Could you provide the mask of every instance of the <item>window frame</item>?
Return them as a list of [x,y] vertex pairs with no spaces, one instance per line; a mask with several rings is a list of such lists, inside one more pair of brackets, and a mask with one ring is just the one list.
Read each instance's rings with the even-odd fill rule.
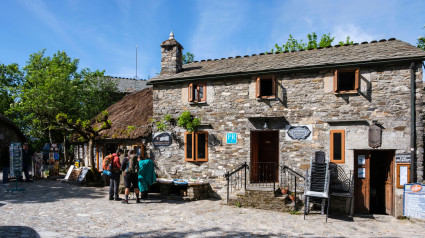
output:
[[[338,129],[340,130],[331,130],[330,133],[330,162],[337,164],[345,164],[345,130],[344,130]],[[334,134],[336,134],[337,133],[341,133],[341,159],[339,160],[335,160],[334,157]]]
[[[360,85],[360,77],[359,68],[351,68],[349,69],[337,69],[334,71],[333,84],[333,91],[335,94],[354,93],[358,93]],[[339,73],[343,73],[341,72],[354,72],[355,76],[354,81],[355,79],[354,85],[354,89],[352,90],[338,90]]]
[[[196,131],[194,132],[185,132],[184,138],[185,142],[184,153],[185,161],[196,162],[207,162],[208,160],[208,132],[206,131]],[[197,154],[199,146],[197,142],[198,138],[198,134],[199,136],[201,134],[205,134],[205,158],[198,158],[198,156]],[[193,135],[192,136],[192,142],[191,146],[192,150],[192,158],[188,158],[187,155],[187,147],[188,149],[187,136],[189,134]]]
[[[258,76],[256,80],[256,98],[261,99],[272,99],[276,98],[276,76],[274,75],[268,75],[266,76]],[[271,79],[272,81],[272,91],[273,95],[267,96],[262,96],[261,93],[261,80],[268,80]]]
[[[206,102],[207,96],[207,90],[206,83],[189,83],[188,88],[188,101],[192,103],[195,103]],[[202,87],[203,87],[203,96],[201,99],[199,96],[199,88]],[[194,98],[195,89],[198,89],[197,90],[198,94],[197,96],[198,100],[195,101],[195,96]],[[196,88],[195,87],[196,85]]]
[[400,167],[407,167],[407,184],[410,183],[410,164],[405,163],[401,163],[396,165],[397,166],[397,170],[396,187],[399,188],[404,188],[404,184],[400,184]]

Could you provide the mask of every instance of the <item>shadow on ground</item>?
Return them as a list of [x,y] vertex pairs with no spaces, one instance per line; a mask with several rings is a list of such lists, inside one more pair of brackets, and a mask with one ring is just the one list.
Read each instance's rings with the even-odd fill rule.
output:
[[216,228],[212,228],[200,231],[198,230],[189,230],[184,232],[178,231],[165,230],[161,230],[145,232],[134,232],[124,233],[113,236],[108,236],[111,238],[121,238],[126,237],[130,238],[137,237],[147,237],[151,238],[170,237],[271,237],[275,236],[282,237],[288,237],[288,235],[281,233],[277,234],[273,233],[260,233],[262,234],[249,232],[227,231],[224,230],[219,227],[214,227]]
[[35,231],[35,230],[30,227],[24,226],[0,226],[0,238],[18,237],[38,238],[41,236]]

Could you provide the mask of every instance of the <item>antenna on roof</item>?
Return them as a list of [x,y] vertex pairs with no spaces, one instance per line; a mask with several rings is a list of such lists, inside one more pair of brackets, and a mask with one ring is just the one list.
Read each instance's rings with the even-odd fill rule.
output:
[[138,47],[136,43],[136,74],[135,79],[137,80],[138,79],[137,70],[137,53]]

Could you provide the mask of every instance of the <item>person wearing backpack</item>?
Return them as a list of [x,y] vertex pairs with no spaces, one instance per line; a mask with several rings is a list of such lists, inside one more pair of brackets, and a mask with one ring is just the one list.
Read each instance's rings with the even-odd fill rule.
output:
[[112,154],[112,161],[109,165],[108,168],[111,173],[110,178],[109,201],[110,200],[120,201],[119,194],[119,188],[121,169],[121,165],[119,156],[123,153],[123,149],[119,149],[115,152],[117,153]]
[[122,165],[122,170],[124,173],[125,196],[125,201],[124,199],[121,203],[128,204],[128,198],[130,191],[130,189],[132,186],[136,195],[136,203],[140,203],[139,195],[138,180],[138,174],[137,174],[139,169],[138,160],[138,156],[132,153],[129,153],[129,156],[124,158]]

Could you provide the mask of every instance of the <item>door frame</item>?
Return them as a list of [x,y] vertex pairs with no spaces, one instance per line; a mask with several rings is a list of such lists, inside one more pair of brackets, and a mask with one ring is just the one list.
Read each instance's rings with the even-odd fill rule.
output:
[[[389,163],[389,168],[385,168],[388,176],[386,181],[390,180],[391,187],[390,194],[390,199],[388,200],[386,195],[384,203],[390,202],[390,210],[389,215],[395,215],[395,183],[396,179],[395,174],[395,150],[354,150],[354,157],[353,162],[354,174],[353,172],[354,180],[354,200],[355,198],[354,207],[355,213],[359,213],[370,212],[370,190],[371,156],[373,152],[377,152],[381,153]],[[358,164],[358,154],[365,154],[365,166],[359,166]],[[358,179],[358,168],[365,168],[365,179]],[[386,210],[388,209],[387,206],[389,204],[386,204]],[[361,195],[365,195],[365,197],[361,197]],[[362,204],[360,197],[363,201]],[[384,192],[387,193],[387,191]]]
[[[280,155],[279,157],[280,141],[280,131],[278,130],[251,130],[250,135],[250,161],[251,169],[250,174],[251,182],[256,183],[261,183],[260,179],[258,177],[258,168],[253,164],[261,162],[259,154],[260,150],[260,134],[263,133],[275,133],[277,134],[275,139],[276,146],[275,157],[274,157],[276,162],[275,167],[275,179],[274,183],[279,181],[279,163]],[[273,181],[267,181],[268,183],[271,182],[273,183]]]

